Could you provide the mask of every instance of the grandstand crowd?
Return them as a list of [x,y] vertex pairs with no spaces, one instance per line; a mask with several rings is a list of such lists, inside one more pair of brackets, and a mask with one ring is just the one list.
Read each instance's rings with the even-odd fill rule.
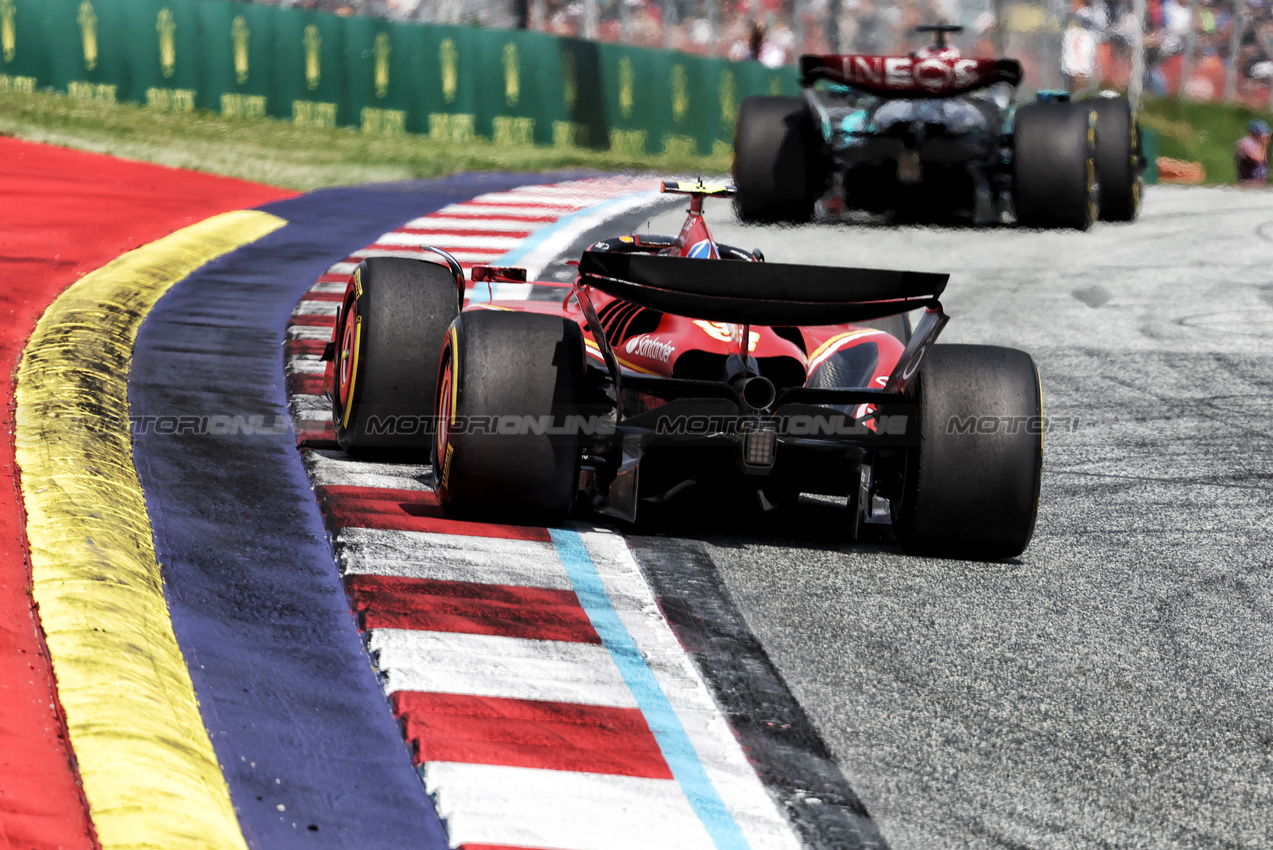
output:
[[[1147,0],[1146,20],[1139,27],[1132,0],[1074,0],[1063,20],[1056,20],[1056,4],[1040,0],[1012,5],[1005,21],[995,19],[990,0],[722,0],[530,0],[256,0],[272,5],[376,17],[402,22],[464,24],[500,28],[528,28],[570,37],[594,36],[600,40],[761,62],[772,67],[789,64],[803,52],[903,53],[916,47],[913,27],[921,22],[956,21],[968,27],[960,45],[974,56],[1006,51],[1030,67],[1061,66],[1067,86],[1110,85],[1125,88],[1131,75],[1133,44],[1142,37],[1146,53],[1145,91],[1161,95],[1183,94],[1194,100],[1220,100],[1230,96],[1254,106],[1268,105],[1273,77],[1273,0]],[[1039,35],[1060,32],[1059,39]]]

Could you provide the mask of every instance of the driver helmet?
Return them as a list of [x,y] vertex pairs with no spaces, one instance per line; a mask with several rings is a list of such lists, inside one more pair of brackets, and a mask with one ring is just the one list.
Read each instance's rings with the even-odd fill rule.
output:
[[950,45],[942,46],[936,44],[932,44],[914,53],[914,58],[921,60],[930,59],[934,58],[946,61],[955,61],[963,57],[958,48]]

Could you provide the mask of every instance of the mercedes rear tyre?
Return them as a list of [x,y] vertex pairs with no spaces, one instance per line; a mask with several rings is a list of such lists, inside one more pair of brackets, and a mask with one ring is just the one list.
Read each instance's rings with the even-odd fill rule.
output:
[[430,444],[428,422],[432,412],[437,363],[447,329],[460,310],[457,280],[446,267],[420,260],[391,257],[373,257],[362,260],[350,281],[338,319],[333,384],[331,396],[335,434],[341,449],[353,454],[384,449],[427,454]]
[[894,533],[907,552],[944,557],[1000,559],[1019,555],[1030,542],[1035,524],[1041,481],[1043,427],[1040,383],[1036,365],[1026,352],[1002,347],[970,345],[935,345],[925,356],[916,380],[908,391],[919,412],[919,443],[905,452],[902,491],[892,504]]
[[1087,101],[1097,113],[1095,166],[1100,195],[1100,217],[1101,221],[1120,222],[1133,221],[1139,214],[1143,187],[1140,128],[1128,99],[1124,97],[1102,98]]
[[738,113],[735,138],[733,171],[737,190],[736,208],[741,220],[755,222],[807,222],[812,216],[815,204],[825,187],[828,167],[823,152],[823,138],[803,100],[798,97],[756,96],[744,98]]
[[580,455],[579,413],[585,374],[584,342],[578,324],[557,316],[517,312],[473,311],[461,313],[448,331],[438,367],[436,398],[437,431],[434,442],[434,482],[439,503],[447,516],[526,523],[558,524],[570,514],[577,492]]
[[1099,215],[1095,164],[1096,142],[1096,113],[1090,102],[1052,102],[1028,104],[1020,107],[1015,113],[1013,176],[1013,199],[1018,223],[1025,227],[1087,229]]

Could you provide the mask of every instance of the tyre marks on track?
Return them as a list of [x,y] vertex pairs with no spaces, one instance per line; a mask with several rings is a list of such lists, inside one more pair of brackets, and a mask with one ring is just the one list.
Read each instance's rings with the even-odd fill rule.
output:
[[[355,462],[333,447],[328,401],[321,397],[321,349],[329,337],[335,302],[358,258],[386,248],[409,255],[438,235],[448,237],[460,263],[507,263],[510,256],[528,257],[532,276],[548,259],[542,227],[596,207],[599,199],[631,187],[608,179],[487,195],[416,220],[328,270],[297,306],[288,335],[287,364],[293,414],[307,467],[326,516],[350,599],[388,695],[453,847],[564,848],[795,848],[802,844],[754,769],[704,681],[663,616],[647,581],[621,536],[595,528],[549,529],[450,520],[443,516],[428,486],[427,467]],[[465,238],[479,232],[517,235],[519,246]],[[494,297],[527,296],[529,288],[508,286]],[[477,221],[485,231],[461,229],[464,221]]]

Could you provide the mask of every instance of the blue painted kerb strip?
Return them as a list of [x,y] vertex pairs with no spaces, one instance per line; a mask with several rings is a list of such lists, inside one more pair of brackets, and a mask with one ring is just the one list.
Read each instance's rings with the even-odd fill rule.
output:
[[711,782],[678,717],[640,651],[615,610],[579,533],[565,529],[550,529],[551,538],[582,606],[624,679],[657,742],[672,773],[718,850],[743,850],[749,846],[739,827]]

